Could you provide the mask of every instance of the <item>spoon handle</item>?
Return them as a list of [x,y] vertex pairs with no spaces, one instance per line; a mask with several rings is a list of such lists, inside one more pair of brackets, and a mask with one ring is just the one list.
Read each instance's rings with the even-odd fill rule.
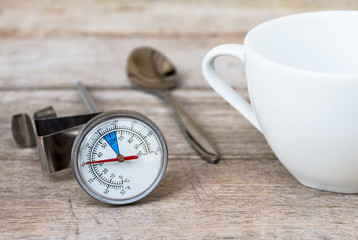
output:
[[179,104],[173,97],[170,93],[166,93],[165,97],[170,104],[171,104],[173,108],[175,113],[176,119],[181,129],[192,146],[202,157],[205,160],[209,163],[213,164],[219,162],[219,154],[217,149],[214,143],[194,121]]

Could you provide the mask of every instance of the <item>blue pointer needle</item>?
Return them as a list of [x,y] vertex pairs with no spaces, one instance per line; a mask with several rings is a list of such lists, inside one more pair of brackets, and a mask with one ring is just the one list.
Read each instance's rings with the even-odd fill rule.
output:
[[116,152],[117,156],[120,155],[118,145],[116,134],[115,132],[112,132],[108,133],[108,134],[104,136],[104,138],[114,151]]

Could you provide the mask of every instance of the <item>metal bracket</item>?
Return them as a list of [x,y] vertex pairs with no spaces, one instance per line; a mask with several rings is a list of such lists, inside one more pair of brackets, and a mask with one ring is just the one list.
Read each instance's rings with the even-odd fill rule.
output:
[[63,117],[58,118],[53,108],[51,106],[34,113],[34,121],[35,131],[28,114],[18,114],[12,117],[12,132],[16,143],[21,147],[33,147],[37,145],[39,156],[41,162],[42,170],[45,174],[53,173],[70,167],[71,163],[71,152],[73,143],[79,131],[86,122],[101,113],[94,113],[82,115]]

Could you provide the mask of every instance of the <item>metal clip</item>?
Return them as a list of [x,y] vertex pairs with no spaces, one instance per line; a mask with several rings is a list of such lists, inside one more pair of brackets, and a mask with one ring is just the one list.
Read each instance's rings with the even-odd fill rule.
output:
[[39,156],[41,162],[42,170],[45,174],[53,173],[70,167],[71,161],[71,152],[73,143],[78,133],[82,126],[99,113],[94,113],[90,114],[56,118],[55,112],[52,107],[50,107],[37,111],[34,115],[34,120],[36,135],[29,117],[27,114],[18,114],[13,117],[12,122],[12,130],[15,141],[20,147],[33,147],[37,145]]

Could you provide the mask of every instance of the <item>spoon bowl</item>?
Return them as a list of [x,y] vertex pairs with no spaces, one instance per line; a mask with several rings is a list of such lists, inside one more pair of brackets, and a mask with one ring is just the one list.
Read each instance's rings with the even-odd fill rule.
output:
[[127,64],[127,71],[129,78],[134,85],[144,90],[153,91],[164,91],[172,89],[176,87],[177,83],[176,79],[177,79],[176,69],[174,65],[162,54],[155,50],[147,47],[142,48],[138,48],[132,52]]

